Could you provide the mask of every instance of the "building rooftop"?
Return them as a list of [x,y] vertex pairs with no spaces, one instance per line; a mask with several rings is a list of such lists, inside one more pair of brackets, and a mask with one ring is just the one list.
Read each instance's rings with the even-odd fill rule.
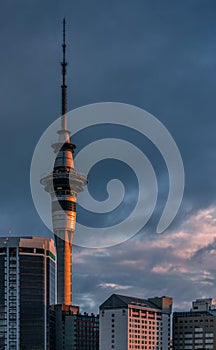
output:
[[[137,306],[154,309],[163,309],[164,312],[169,311],[171,310],[172,302],[172,298],[164,296],[160,298],[158,297],[146,299],[143,299],[135,297],[127,296],[116,294],[112,294],[104,303],[100,305],[100,310],[116,308],[125,308],[132,305]],[[163,302],[165,299],[165,303]]]

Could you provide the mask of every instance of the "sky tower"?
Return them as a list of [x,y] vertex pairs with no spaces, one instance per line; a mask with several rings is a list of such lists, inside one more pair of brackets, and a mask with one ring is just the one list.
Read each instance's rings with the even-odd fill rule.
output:
[[66,119],[67,103],[66,66],[67,66],[66,57],[65,26],[65,18],[63,21],[63,42],[62,46],[63,52],[63,59],[61,63],[62,69],[62,83],[61,87],[62,95],[62,105],[61,128],[58,132],[58,142],[52,145],[53,148],[56,155],[54,166],[52,173],[41,179],[41,184],[45,186],[45,191],[51,194],[52,208],[52,220],[56,246],[57,256],[57,303],[59,304],[72,305],[72,246],[74,235],[76,220],[76,208],[77,194],[83,190],[83,186],[87,185],[87,180],[84,175],[80,174],[74,169],[73,154],[76,146],[70,142],[70,133],[67,129],[67,117]]

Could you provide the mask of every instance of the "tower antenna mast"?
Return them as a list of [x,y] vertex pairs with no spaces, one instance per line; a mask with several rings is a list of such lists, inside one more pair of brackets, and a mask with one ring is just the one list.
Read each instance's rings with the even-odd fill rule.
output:
[[66,69],[67,65],[66,58],[66,42],[65,38],[66,34],[66,22],[64,17],[63,22],[63,41],[62,45],[63,55],[63,59],[61,63],[62,69],[62,83],[61,87],[62,93],[62,107],[61,126],[62,130],[67,130],[67,122],[66,118],[67,108],[67,94],[66,75]]

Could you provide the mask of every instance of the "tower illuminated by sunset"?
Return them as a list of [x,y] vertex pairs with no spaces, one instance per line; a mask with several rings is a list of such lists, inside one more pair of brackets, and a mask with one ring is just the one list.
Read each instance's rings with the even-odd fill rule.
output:
[[61,87],[62,95],[62,105],[61,128],[58,132],[58,142],[52,145],[52,146],[56,155],[53,171],[47,176],[41,179],[41,183],[45,186],[45,190],[50,193],[52,204],[52,221],[57,253],[57,303],[68,305],[72,304],[72,246],[76,222],[76,208],[77,194],[83,190],[83,188],[87,183],[85,176],[79,173],[74,169],[73,154],[76,146],[70,142],[70,133],[67,129],[67,121],[66,114],[67,110],[66,99],[67,95],[66,74],[66,65],[67,67],[66,56],[65,27],[65,18],[63,21],[63,42],[62,46],[63,52],[63,59],[61,63],[62,69],[62,83]]

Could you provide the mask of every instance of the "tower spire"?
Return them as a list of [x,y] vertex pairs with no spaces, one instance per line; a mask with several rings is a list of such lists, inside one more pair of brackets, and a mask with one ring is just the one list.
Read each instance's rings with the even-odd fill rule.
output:
[[66,69],[67,65],[66,58],[66,38],[65,40],[66,34],[66,22],[64,17],[63,19],[63,41],[62,45],[63,59],[61,63],[62,69],[62,83],[61,87],[62,93],[62,107],[61,126],[62,130],[66,130],[67,128],[66,122],[67,102],[67,94],[66,75]]
[[63,59],[61,63],[62,69],[62,83],[61,87],[62,91],[62,105],[61,130],[58,130],[59,138],[58,142],[52,145],[56,156],[52,172],[45,177],[41,179],[41,184],[45,186],[45,191],[51,194],[52,208],[52,219],[57,255],[57,303],[60,304],[70,305],[72,302],[72,246],[76,222],[76,205],[78,193],[82,192],[85,185],[87,184],[87,180],[85,176],[77,172],[74,168],[73,153],[76,146],[70,142],[70,133],[67,129],[66,120],[66,93],[67,89],[66,80],[66,65],[67,67],[66,56],[65,27],[65,19],[63,19],[63,41],[62,45],[63,53]]

